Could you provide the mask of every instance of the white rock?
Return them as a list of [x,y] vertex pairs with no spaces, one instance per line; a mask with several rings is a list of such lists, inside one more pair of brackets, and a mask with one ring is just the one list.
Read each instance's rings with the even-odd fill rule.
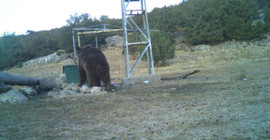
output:
[[172,87],[171,90],[176,90],[176,88],[174,87]]
[[60,93],[60,95],[73,95],[78,93],[72,90],[61,90]]
[[151,81],[146,81],[148,80],[142,82],[145,84],[151,83],[149,82]]
[[35,89],[28,87],[24,87],[19,90],[19,91],[25,95],[26,96],[37,96],[38,94],[38,93]]
[[84,85],[80,88],[80,92],[83,93],[91,93],[91,89],[86,85]]
[[91,88],[91,93],[94,93],[101,92],[101,87],[95,87],[97,86]]
[[59,80],[63,81],[63,83],[66,82],[66,78],[65,74],[60,74],[59,76]]
[[80,90],[77,84],[69,84],[63,89],[66,90],[72,90],[76,92],[79,92]]
[[48,92],[47,96],[56,97],[60,95],[60,91],[52,91]]
[[25,97],[22,93],[17,90],[11,90],[5,93],[1,94],[0,95],[0,102],[5,103],[13,103],[11,104],[16,103],[20,103],[30,100],[26,97]]
[[101,91],[97,92],[94,92],[89,95],[95,96],[108,94],[107,93],[107,91]]

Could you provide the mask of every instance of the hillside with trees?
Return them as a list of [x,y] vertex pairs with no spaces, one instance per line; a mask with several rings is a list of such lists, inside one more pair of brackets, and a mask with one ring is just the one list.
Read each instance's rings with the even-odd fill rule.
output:
[[[234,39],[235,40],[249,40],[257,38],[263,38],[263,33],[268,31],[270,26],[270,0],[190,0],[186,0],[178,5],[154,9],[150,14],[149,12],[149,18],[150,28],[159,30],[171,38],[167,39],[170,40],[178,36],[182,36],[186,44],[209,44],[218,43]],[[0,42],[0,70],[7,69],[14,66],[20,66],[25,61],[34,58],[47,55],[59,49],[63,49],[68,52],[72,52],[72,28],[88,26],[100,24],[107,24],[121,26],[122,22],[121,19],[111,19],[107,16],[103,16],[98,19],[92,17],[88,14],[75,14],[70,16],[70,19],[67,19],[67,24],[60,28],[44,31],[35,32],[29,30],[26,35],[15,35],[15,33],[5,33],[1,35]],[[94,40],[94,38],[87,38],[81,41],[84,44],[91,44]],[[99,38],[99,43],[104,45],[106,36]],[[161,46],[156,46],[160,48],[155,48],[152,50],[159,50],[155,52],[160,53]],[[168,46],[173,46],[172,42],[168,41]],[[163,56],[167,59],[171,58],[171,56]],[[139,20],[138,17],[134,16],[134,20]],[[173,50],[168,51],[173,55]],[[159,35],[154,35],[155,37]]]

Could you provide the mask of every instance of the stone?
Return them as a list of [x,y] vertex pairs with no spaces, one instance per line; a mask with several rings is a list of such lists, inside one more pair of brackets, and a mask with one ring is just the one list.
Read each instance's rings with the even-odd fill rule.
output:
[[25,67],[31,65],[35,65],[48,63],[53,62],[57,62],[61,60],[67,59],[69,55],[64,52],[66,51],[62,50],[58,50],[58,51],[52,54],[42,57],[35,59],[33,59],[23,63],[23,67]]
[[64,83],[66,82],[66,78],[65,74],[60,74],[58,78],[59,81],[63,81],[61,82]]
[[73,95],[78,93],[72,90],[61,90],[60,93],[60,95]]
[[248,45],[249,44],[245,41],[242,42],[242,47],[247,47]]
[[96,96],[103,95],[107,94],[107,91],[101,91],[97,92],[94,92],[89,95],[93,96]]
[[29,100],[26,96],[22,95],[24,94],[17,90],[11,90],[5,93],[1,94],[0,95],[0,103],[10,103],[12,104],[21,103]]
[[54,97],[58,97],[60,95],[60,91],[49,91],[47,95],[47,96]]
[[24,87],[19,90],[19,91],[25,95],[27,97],[33,97],[38,95],[38,93],[35,89],[28,87]]
[[80,91],[78,85],[76,84],[70,83],[72,84],[68,84],[64,89],[65,90],[72,90],[76,92],[79,92]]
[[114,47],[121,48],[123,45],[123,37],[121,37],[118,35],[110,37],[109,37],[105,39],[105,41],[109,49],[112,49]]
[[90,88],[86,85],[84,85],[79,89],[81,93],[91,93],[91,88]]
[[90,91],[92,92],[90,93],[94,93],[101,92],[101,87],[95,87],[97,86],[93,87],[92,87]]

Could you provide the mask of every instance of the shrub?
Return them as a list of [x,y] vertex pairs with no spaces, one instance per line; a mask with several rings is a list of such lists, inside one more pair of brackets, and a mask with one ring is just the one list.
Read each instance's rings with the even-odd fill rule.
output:
[[164,66],[166,65],[165,60],[172,59],[175,55],[175,47],[171,36],[170,33],[164,32],[154,32],[151,34],[152,48],[153,54],[153,58],[155,62],[155,66]]
[[254,38],[258,36],[264,29],[264,25],[260,24],[252,25],[254,18],[252,18],[258,14],[258,7],[253,0],[189,0],[179,6],[179,12],[178,27],[178,31],[183,32],[187,42],[192,44],[213,43],[234,39],[239,40],[245,40]]
[[66,53],[65,52],[64,50],[59,50],[56,52],[57,56],[59,56]]

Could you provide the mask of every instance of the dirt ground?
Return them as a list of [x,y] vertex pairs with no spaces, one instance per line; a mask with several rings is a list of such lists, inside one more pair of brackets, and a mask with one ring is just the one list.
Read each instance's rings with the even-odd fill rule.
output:
[[[125,89],[105,95],[99,96],[89,96],[62,98],[51,98],[44,96],[40,96],[25,103],[14,105],[6,104],[0,106],[0,139],[64,139],[78,139],[82,140],[97,139],[189,139],[270,139],[270,69],[269,48],[266,48],[266,53],[259,57],[260,52],[251,55],[249,50],[241,50],[241,56],[236,57],[236,50],[228,51],[223,50],[210,52],[178,52],[175,62],[169,66],[156,69],[157,74],[166,75],[171,75],[180,74],[194,70],[199,68],[200,72],[191,76],[186,79],[162,81],[158,84],[152,85],[151,83],[141,87]],[[117,77],[121,76],[122,68],[117,71],[111,66],[115,71],[111,72],[113,77]],[[213,57],[214,52],[216,53],[223,52]],[[9,70],[15,73],[21,70]],[[249,56],[242,55],[248,52]],[[142,68],[142,72],[148,69]],[[110,65],[113,65],[110,59]]]

